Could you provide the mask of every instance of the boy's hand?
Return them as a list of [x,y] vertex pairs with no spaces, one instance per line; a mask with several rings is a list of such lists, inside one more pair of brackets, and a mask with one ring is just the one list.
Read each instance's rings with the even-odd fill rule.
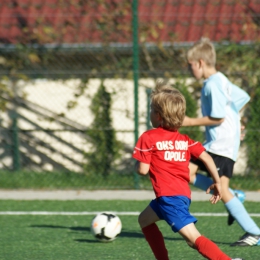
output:
[[221,191],[221,187],[220,183],[214,183],[207,189],[206,193],[209,194],[212,189],[214,191],[212,197],[211,196],[210,201],[212,204],[216,204],[220,199],[221,201],[222,196]]
[[241,125],[241,129],[240,140],[243,141],[245,136],[245,132],[244,129],[245,131],[245,126],[243,125]]

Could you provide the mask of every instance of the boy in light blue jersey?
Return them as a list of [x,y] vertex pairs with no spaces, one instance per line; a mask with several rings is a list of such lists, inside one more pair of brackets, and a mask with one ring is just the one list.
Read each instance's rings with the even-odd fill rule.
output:
[[[249,215],[240,200],[235,196],[233,191],[229,187],[229,181],[233,174],[233,170],[234,164],[237,159],[238,152],[240,144],[241,129],[239,112],[250,99],[249,95],[239,87],[230,82],[226,76],[216,70],[215,66],[216,62],[216,53],[213,45],[208,38],[202,38],[199,42],[195,43],[189,50],[187,54],[187,58],[191,71],[196,79],[205,79],[201,93],[201,108],[203,117],[199,118],[190,118],[186,116],[182,126],[206,126],[206,142],[203,144],[207,151],[212,157],[217,167],[221,182],[222,188],[222,200],[226,208],[231,215],[246,233],[236,242],[231,244],[231,246],[245,246],[260,245],[260,229]],[[213,181],[206,176],[197,173],[198,168],[204,171],[208,170],[198,161],[191,161],[189,166],[190,170],[190,183],[199,188],[205,190]]]
[[229,158],[236,161],[240,144],[240,117],[239,112],[250,99],[249,95],[244,91],[232,83],[220,72],[216,72],[204,81],[204,84],[201,93],[201,108],[203,116],[208,116],[214,118],[225,119],[220,125],[211,125],[206,127],[206,142],[203,144],[207,151]]

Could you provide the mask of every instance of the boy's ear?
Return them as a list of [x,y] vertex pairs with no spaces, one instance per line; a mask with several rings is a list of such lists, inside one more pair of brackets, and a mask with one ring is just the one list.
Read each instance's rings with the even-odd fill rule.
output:
[[161,121],[162,119],[161,115],[158,113],[157,114],[158,120]]
[[201,59],[197,62],[199,62],[199,67],[205,66],[205,64],[206,64],[204,60]]

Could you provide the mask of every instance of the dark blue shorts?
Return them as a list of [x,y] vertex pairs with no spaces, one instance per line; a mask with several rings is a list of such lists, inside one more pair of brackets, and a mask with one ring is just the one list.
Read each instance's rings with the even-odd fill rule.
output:
[[187,225],[191,223],[196,223],[197,219],[190,214],[189,209],[189,208],[191,201],[190,199],[184,196],[163,196],[153,200],[150,202],[150,206],[161,220],[165,220],[171,227],[174,232],[177,232],[182,228]]

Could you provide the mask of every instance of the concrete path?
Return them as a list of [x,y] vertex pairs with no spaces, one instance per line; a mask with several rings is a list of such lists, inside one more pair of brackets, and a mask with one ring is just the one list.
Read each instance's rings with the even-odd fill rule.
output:
[[[0,190],[0,200],[150,200],[155,197],[153,191],[141,190],[117,190],[113,191],[109,190],[96,190],[92,191],[82,190]],[[208,195],[204,192],[198,191],[192,191],[192,201],[208,201],[211,195]],[[246,196],[246,201],[260,201],[260,191],[253,192],[249,191],[245,192]]]

